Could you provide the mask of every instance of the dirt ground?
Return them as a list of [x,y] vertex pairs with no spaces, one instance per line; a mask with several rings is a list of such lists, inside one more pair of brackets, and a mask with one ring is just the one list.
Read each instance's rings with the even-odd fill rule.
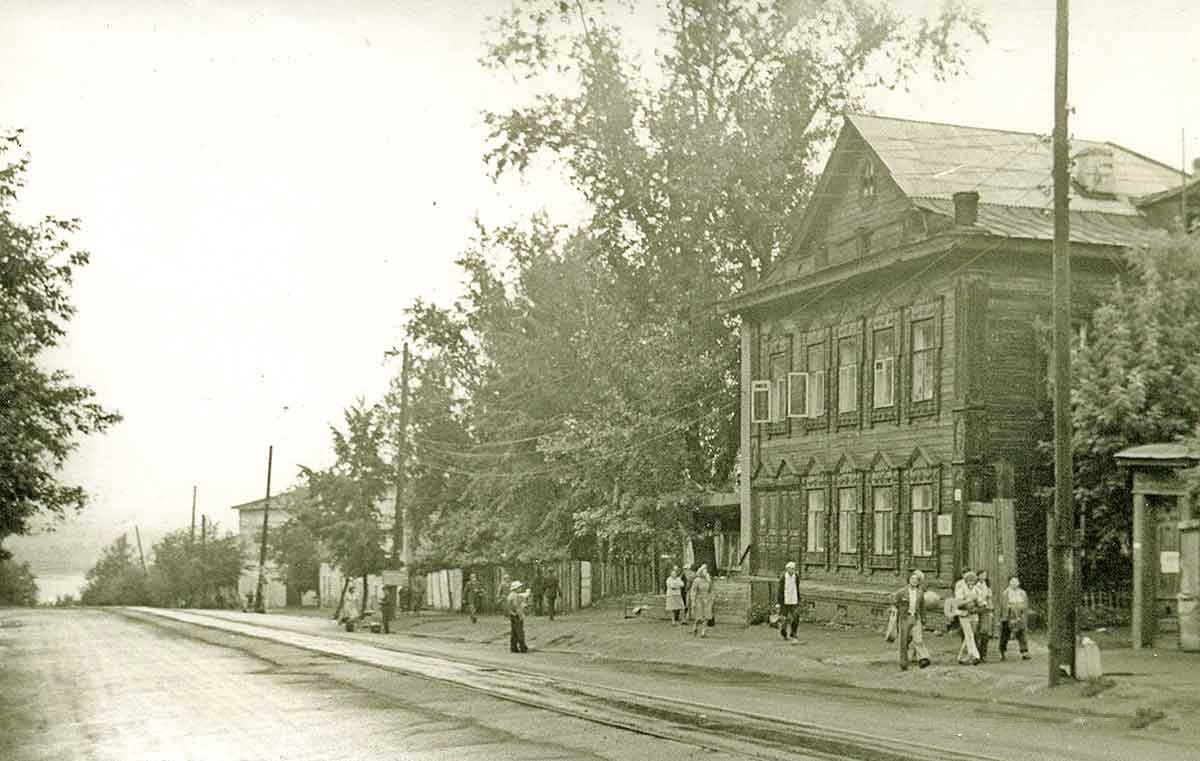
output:
[[[719,622],[702,638],[692,635],[690,626],[674,626],[657,611],[647,610],[637,615],[619,603],[607,603],[592,609],[549,618],[532,616],[525,627],[529,645],[536,650],[568,652],[607,660],[677,665],[743,679],[760,674],[894,692],[971,701],[1041,712],[1054,721],[1068,716],[1118,719],[1146,731],[1200,736],[1194,717],[1200,708],[1200,654],[1181,652],[1168,634],[1159,638],[1154,649],[1131,650],[1127,629],[1086,632],[1101,646],[1104,679],[1049,688],[1044,637],[1036,632],[1030,642],[1031,660],[1021,660],[1012,642],[1005,662],[999,659],[997,639],[992,639],[988,661],[976,666],[958,666],[955,656],[962,641],[955,634],[929,630],[925,638],[934,658],[931,668],[899,671],[897,648],[870,627],[802,622],[796,645],[782,640],[777,630],[764,624],[750,627]],[[460,613],[426,611],[400,615],[392,629],[415,636],[507,647],[507,620],[501,616],[481,616],[477,625]],[[286,613],[329,618],[331,610],[289,609]]]

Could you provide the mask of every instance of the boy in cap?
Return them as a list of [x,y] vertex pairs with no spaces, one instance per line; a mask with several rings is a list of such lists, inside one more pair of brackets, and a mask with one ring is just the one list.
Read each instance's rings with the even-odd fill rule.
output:
[[526,605],[531,594],[527,591],[522,592],[522,582],[515,580],[510,583],[510,589],[507,599],[507,609],[510,621],[510,650],[514,653],[523,653],[528,652],[524,631],[524,621],[526,613]]
[[779,628],[781,637],[786,641],[799,642],[796,636],[799,620],[799,605],[800,601],[798,583],[797,566],[794,561],[789,561],[785,566],[785,570],[779,580],[779,586],[776,600],[780,610]]

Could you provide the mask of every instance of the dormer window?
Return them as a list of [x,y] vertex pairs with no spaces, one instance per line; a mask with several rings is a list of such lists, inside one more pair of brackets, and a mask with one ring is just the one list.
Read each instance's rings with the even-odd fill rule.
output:
[[877,183],[874,163],[868,159],[864,164],[861,171],[859,179],[859,195],[860,199],[864,204],[868,204],[874,201],[877,195]]

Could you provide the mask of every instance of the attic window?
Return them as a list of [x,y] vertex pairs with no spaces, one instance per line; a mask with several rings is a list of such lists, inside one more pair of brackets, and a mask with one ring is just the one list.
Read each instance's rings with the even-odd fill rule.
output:
[[877,184],[874,163],[868,159],[864,164],[861,172],[859,184],[859,194],[860,200],[867,203],[873,202],[877,195]]

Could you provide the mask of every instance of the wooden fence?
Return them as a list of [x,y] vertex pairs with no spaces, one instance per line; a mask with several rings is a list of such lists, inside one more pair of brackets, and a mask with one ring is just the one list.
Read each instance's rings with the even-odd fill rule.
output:
[[[664,581],[659,578],[660,573],[653,558],[622,558],[609,561],[592,562],[592,589],[595,600],[637,594],[657,594]],[[661,575],[665,578],[665,570]]]
[[[559,584],[556,610],[569,611],[590,607],[596,600],[639,594],[658,594],[661,590],[660,570],[652,557],[615,559],[611,561],[564,560],[542,565],[541,572],[556,575]],[[538,571],[532,564],[507,564],[435,571],[425,575],[424,607],[440,610],[462,610],[464,584],[472,572],[476,573],[483,589],[483,612],[499,612],[504,609],[511,582],[517,579],[525,584],[526,589],[536,590],[541,585],[535,583]],[[541,601],[531,600],[530,610],[536,610]]]

